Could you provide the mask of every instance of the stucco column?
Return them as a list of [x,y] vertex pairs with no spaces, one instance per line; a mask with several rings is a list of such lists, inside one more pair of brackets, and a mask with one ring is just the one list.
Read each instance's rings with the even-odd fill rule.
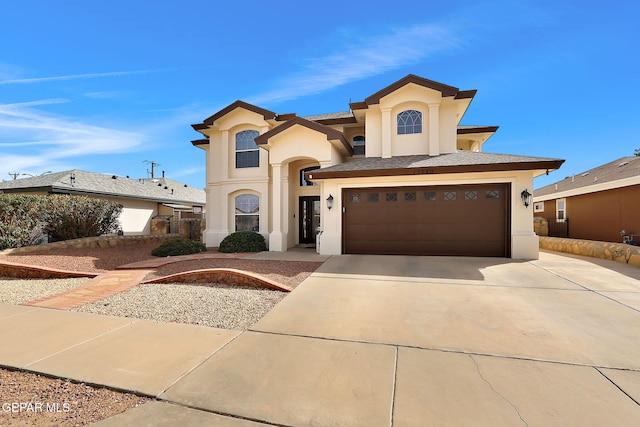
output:
[[278,163],[279,164],[272,164],[272,191],[271,204],[272,230],[269,235],[269,251],[286,251],[286,233],[283,226],[284,221],[287,218],[283,218],[283,199],[285,191],[284,189],[282,165]]
[[392,157],[391,145],[392,128],[392,124],[391,109],[381,109],[382,117],[381,129],[382,131],[382,158],[388,158]]
[[435,155],[439,155],[439,147],[440,143],[439,130],[439,108],[440,104],[428,104],[429,111],[428,130],[428,147],[429,155],[433,156]]

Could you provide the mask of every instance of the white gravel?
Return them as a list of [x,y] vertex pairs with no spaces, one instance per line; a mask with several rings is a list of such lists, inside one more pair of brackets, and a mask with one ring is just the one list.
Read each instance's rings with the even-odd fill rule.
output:
[[262,317],[288,294],[283,292],[218,284],[149,284],[137,286],[127,291],[99,301],[74,309],[81,312],[152,320],[162,322],[172,322],[192,324],[228,329],[245,330]]
[[57,279],[15,279],[4,277],[0,277],[0,302],[15,304],[20,304],[48,296],[67,291],[85,284],[91,279],[87,278]]

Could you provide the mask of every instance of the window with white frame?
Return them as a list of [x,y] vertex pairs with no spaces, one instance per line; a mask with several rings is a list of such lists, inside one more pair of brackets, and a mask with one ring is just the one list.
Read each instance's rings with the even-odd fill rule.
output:
[[415,110],[406,110],[398,114],[397,119],[397,135],[405,134],[409,134],[422,133],[422,112]]
[[300,170],[300,180],[299,185],[304,187],[305,186],[319,186],[319,184],[309,180],[307,180],[305,174],[312,171],[320,169],[320,166],[309,166],[311,167],[304,168]]
[[242,194],[235,197],[235,231],[252,231],[259,232],[259,212],[260,204],[258,195],[248,194]]
[[564,221],[566,218],[566,199],[557,199],[556,202],[556,219],[560,221]]
[[534,204],[534,212],[536,213],[540,213],[544,212],[544,202],[537,202],[535,203]]
[[255,142],[255,138],[259,136],[259,132],[252,130],[243,130],[245,131],[238,132],[235,137],[236,161],[236,168],[244,168],[259,167],[259,148]]
[[353,139],[353,143],[354,155],[364,155],[365,153],[365,137],[360,135],[359,136],[355,136]]

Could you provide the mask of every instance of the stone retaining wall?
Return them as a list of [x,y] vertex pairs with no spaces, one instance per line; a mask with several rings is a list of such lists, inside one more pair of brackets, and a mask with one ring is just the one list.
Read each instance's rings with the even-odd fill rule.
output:
[[562,238],[539,236],[539,241],[540,249],[544,249],[548,250],[592,257],[620,262],[640,267],[640,247],[621,243],[616,243],[596,241]]
[[122,236],[114,235],[83,238],[38,245],[9,249],[0,252],[3,254],[22,254],[39,251],[54,250],[66,248],[92,248],[99,247],[101,248],[123,246],[130,246],[140,244],[155,244],[159,245],[169,239],[180,237],[180,234],[165,234],[161,235],[138,235]]

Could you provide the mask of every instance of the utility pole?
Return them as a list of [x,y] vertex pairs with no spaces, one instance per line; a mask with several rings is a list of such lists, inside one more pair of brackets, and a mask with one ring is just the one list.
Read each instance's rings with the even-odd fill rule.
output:
[[15,173],[7,173],[14,179],[12,180],[16,180],[18,176],[22,175],[21,174],[17,172]]
[[155,167],[157,166],[161,166],[161,165],[153,161],[150,161],[146,160],[143,162],[151,165],[151,171],[147,170],[147,173],[150,173],[152,179],[156,178],[155,177]]

